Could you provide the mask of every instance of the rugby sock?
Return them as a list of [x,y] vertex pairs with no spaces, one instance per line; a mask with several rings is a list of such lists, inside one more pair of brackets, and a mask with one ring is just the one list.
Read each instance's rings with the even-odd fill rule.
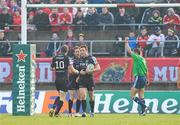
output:
[[80,106],[81,102],[82,101],[78,100],[76,102],[76,113],[78,113],[80,109]]
[[83,112],[86,112],[86,100],[82,100],[82,108]]
[[146,108],[146,105],[141,101],[142,100],[137,97],[134,97],[133,100],[140,105],[141,105],[142,108]]
[[[144,98],[141,98],[142,103],[145,105],[145,101]],[[145,109],[145,107],[144,109],[141,105],[141,109],[143,113]]]
[[91,112],[94,113],[94,101],[89,101],[91,109]]
[[57,105],[58,107],[60,98],[58,95],[58,98],[57,96],[55,100],[52,108],[55,109]]
[[73,101],[71,100],[70,99],[68,103],[69,109],[69,113],[71,113],[71,110],[73,105]]
[[56,109],[55,114],[56,116],[58,114],[60,110],[63,105],[63,101],[61,100],[59,100],[59,104]]

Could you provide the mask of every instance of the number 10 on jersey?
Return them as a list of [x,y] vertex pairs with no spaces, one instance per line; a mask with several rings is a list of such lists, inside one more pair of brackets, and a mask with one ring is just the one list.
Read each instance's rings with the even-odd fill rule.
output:
[[64,61],[57,61],[55,62],[56,64],[56,69],[64,69]]

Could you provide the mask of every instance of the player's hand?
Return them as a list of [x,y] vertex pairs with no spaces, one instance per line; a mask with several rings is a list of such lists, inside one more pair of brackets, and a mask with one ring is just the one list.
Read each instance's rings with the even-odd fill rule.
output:
[[148,80],[146,86],[148,86],[148,88],[151,84]]
[[180,81],[178,79],[177,84],[177,88],[179,88],[180,90]]
[[79,71],[75,69],[75,74],[79,74]]
[[80,82],[79,81],[79,77],[80,77],[79,75],[76,79],[76,83]]
[[87,69],[86,70],[87,75],[88,74],[92,74],[94,72]]
[[53,67],[52,69],[51,67],[51,71],[54,71],[57,70]]
[[86,71],[82,70],[80,72],[81,75],[86,75]]

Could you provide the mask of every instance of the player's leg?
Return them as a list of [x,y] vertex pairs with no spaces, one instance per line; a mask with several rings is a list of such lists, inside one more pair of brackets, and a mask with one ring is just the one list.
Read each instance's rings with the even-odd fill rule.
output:
[[90,117],[94,117],[94,103],[95,105],[94,96],[94,90],[90,90],[92,91],[89,91],[90,101],[89,100],[91,110]]
[[58,107],[60,98],[58,95],[55,100],[52,108],[49,112],[49,116],[51,117],[54,116],[55,110],[57,105]]
[[58,104],[55,112],[55,116],[56,116],[60,113],[59,112],[62,107],[65,100],[66,94],[66,92],[61,90],[59,92],[60,101],[59,99],[59,104]]
[[86,117],[86,113],[85,115],[86,109],[86,104],[87,106],[86,101],[86,97],[87,89],[85,88],[80,88],[79,91],[80,91],[80,95],[82,102],[82,108],[83,112],[82,117]]
[[146,111],[150,108],[147,106],[146,106],[144,98],[144,95],[145,89],[143,88],[139,90],[138,95],[140,99],[144,105],[141,106],[141,111],[143,111],[139,114],[144,115],[148,112]]
[[146,107],[144,103],[143,103],[139,97],[136,97],[136,95],[139,91],[141,88],[140,76],[136,76],[134,82],[133,81],[133,86],[131,88],[131,99],[137,103],[142,107],[145,108]]
[[76,113],[79,113],[81,103],[81,99],[80,95],[81,97],[80,92],[78,88],[77,92],[77,96],[76,107]]
[[56,86],[58,91],[59,89],[59,98],[60,96],[59,102],[56,109],[55,114],[55,116],[58,116],[59,112],[62,107],[66,97],[67,88],[66,84],[67,86],[67,79],[66,79],[62,77],[62,79],[61,79],[56,82],[57,83]]
[[69,112],[71,115],[72,111],[73,102],[75,95],[75,90],[69,90],[69,93],[70,97],[68,103]]
[[144,105],[141,105],[142,112],[139,114],[145,115],[148,109],[149,108],[145,105],[144,94],[145,90],[145,86],[147,82],[146,76],[142,76],[140,77],[138,83],[139,81],[139,85],[138,96],[139,98],[143,104]]
[[87,86],[89,97],[90,97],[90,101],[89,102],[91,110],[90,117],[94,117],[94,103],[95,105],[94,96],[94,84],[93,80],[91,81],[89,81],[88,88]]
[[[58,95],[55,100],[52,108],[49,112],[49,116],[52,117],[53,117],[55,113],[55,109],[59,106],[60,98]],[[59,83],[58,85],[58,80],[55,81],[55,86],[58,93],[59,96],[60,87],[61,87]]]

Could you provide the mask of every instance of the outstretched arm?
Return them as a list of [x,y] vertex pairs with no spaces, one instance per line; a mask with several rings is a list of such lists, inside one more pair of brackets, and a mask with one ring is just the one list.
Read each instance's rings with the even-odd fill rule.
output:
[[129,46],[128,41],[128,37],[126,37],[125,40],[125,47],[127,51],[131,56],[132,53],[131,48]]

